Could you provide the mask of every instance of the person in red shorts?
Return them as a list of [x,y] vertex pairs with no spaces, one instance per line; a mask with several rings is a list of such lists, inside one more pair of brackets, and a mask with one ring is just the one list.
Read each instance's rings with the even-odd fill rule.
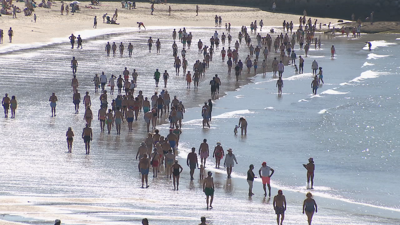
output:
[[268,167],[266,162],[264,162],[263,161],[262,166],[259,171],[259,176],[261,177],[263,185],[264,193],[265,196],[267,196],[266,191],[266,185],[268,186],[269,196],[270,198],[271,196],[271,192],[270,179],[273,174],[274,174],[274,170],[272,168]]

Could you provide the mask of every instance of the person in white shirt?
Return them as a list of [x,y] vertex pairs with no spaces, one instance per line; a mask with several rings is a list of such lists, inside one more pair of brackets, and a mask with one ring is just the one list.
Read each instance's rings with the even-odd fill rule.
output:
[[261,177],[263,185],[264,193],[265,196],[267,196],[266,191],[266,184],[268,187],[269,193],[269,197],[271,197],[271,193],[270,178],[274,173],[274,170],[272,168],[268,167],[266,162],[264,162],[263,161],[262,166],[259,171],[259,176]]
[[318,67],[319,67],[317,62],[315,59],[312,63],[312,67],[313,75],[316,75],[317,73]]
[[104,73],[103,71],[101,77],[100,75],[100,80],[102,91],[104,91],[105,86],[107,83],[107,78],[105,74]]

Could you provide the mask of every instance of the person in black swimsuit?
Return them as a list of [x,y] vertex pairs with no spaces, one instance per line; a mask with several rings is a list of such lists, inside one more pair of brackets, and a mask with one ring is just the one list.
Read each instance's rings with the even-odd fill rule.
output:
[[[179,180],[180,174],[183,170],[183,169],[180,164],[179,165],[177,160],[176,160],[174,165],[172,165],[171,169],[172,175],[173,173],[173,178],[174,190],[178,190],[179,188]],[[176,186],[175,184],[176,181]]]

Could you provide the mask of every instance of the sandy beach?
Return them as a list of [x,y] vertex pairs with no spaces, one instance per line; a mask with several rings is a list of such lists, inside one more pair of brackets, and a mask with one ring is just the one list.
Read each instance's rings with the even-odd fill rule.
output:
[[[68,36],[72,33],[77,34],[81,31],[92,29],[94,16],[98,18],[98,29],[123,28],[137,28],[136,22],[143,22],[149,30],[153,26],[173,26],[180,27],[184,26],[209,27],[214,25],[214,15],[221,15],[223,24],[229,23],[233,26],[239,27],[244,25],[249,26],[249,24],[255,20],[264,20],[264,26],[280,26],[284,20],[298,23],[298,15],[274,13],[263,11],[256,8],[210,5],[200,5],[199,15],[196,16],[195,9],[195,5],[189,4],[156,4],[154,15],[150,15],[150,3],[136,3],[136,9],[130,10],[121,8],[121,3],[117,2],[102,2],[97,6],[92,6],[87,2],[81,2],[79,11],[74,14],[61,15],[60,11],[61,3],[57,0],[53,5],[51,9],[37,7],[33,13],[37,15],[37,21],[35,24],[32,16],[25,16],[20,12],[14,20],[11,15],[3,15],[0,19],[0,26],[5,32],[4,44],[0,45],[0,49],[9,45],[8,40],[7,31],[11,26],[14,31],[13,44],[24,44],[40,42],[43,43],[48,42],[55,38],[64,38],[68,41]],[[102,22],[102,17],[106,12],[111,18],[116,9],[118,9],[118,25],[107,24]],[[330,22],[334,23],[339,19],[329,18],[317,18],[320,23],[327,24]],[[24,8],[24,3],[18,2],[15,4],[22,9]],[[168,7],[171,6],[172,10],[171,16],[168,15]],[[85,8],[85,6],[93,7],[96,9]]]

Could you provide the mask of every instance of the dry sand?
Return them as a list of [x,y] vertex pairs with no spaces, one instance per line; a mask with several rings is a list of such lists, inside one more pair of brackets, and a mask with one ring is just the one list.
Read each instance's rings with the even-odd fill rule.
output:
[[[210,27],[214,26],[214,19],[215,15],[221,15],[223,24],[229,23],[233,26],[240,26],[244,25],[249,26],[251,22],[255,20],[259,21],[263,19],[265,26],[280,26],[284,20],[289,21],[298,22],[299,15],[284,14],[267,12],[256,8],[212,5],[200,5],[199,16],[195,14],[195,5],[191,4],[156,4],[154,15],[150,15],[150,3],[137,3],[137,8],[133,10],[123,9],[120,2],[103,2],[98,6],[92,6],[97,9],[84,8],[89,5],[88,2],[81,2],[79,11],[73,15],[71,13],[62,15],[60,12],[61,3],[56,1],[51,9],[45,8],[35,8],[34,12],[37,16],[37,21],[35,24],[32,16],[26,16],[22,13],[18,13],[16,20],[9,15],[3,15],[0,19],[0,29],[4,29],[4,44],[0,45],[0,49],[9,45],[8,40],[7,31],[11,26],[14,32],[13,44],[27,44],[37,42],[45,43],[52,41],[53,38],[65,38],[67,41],[69,36],[73,32],[76,36],[80,31],[92,29],[94,16],[98,17],[98,29],[121,28],[127,27],[136,29],[138,21],[143,22],[147,27],[152,26],[175,26],[179,27],[186,26]],[[111,18],[115,11],[118,8],[118,18],[117,22],[121,25],[114,25],[103,23],[102,17],[106,12]],[[317,18],[320,23],[334,23],[339,19],[327,18]],[[22,9],[24,8],[24,3],[18,2],[15,4]],[[172,10],[171,16],[168,15],[168,7],[171,6]]]

